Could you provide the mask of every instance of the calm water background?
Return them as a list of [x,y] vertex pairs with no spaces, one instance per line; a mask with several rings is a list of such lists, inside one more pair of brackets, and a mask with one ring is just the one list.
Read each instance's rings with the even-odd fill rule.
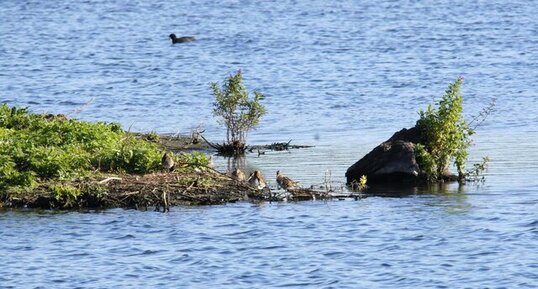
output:
[[[321,183],[328,170],[335,182],[344,182],[344,172],[351,164],[397,130],[414,125],[418,111],[441,95],[449,83],[463,74],[466,116],[474,115],[493,98],[497,98],[497,110],[478,131],[471,156],[473,162],[488,154],[492,160],[485,185],[411,191],[405,198],[370,197],[359,201],[247,204],[174,209],[168,214],[120,210],[86,213],[67,213],[0,211],[0,288],[208,288],[244,288],[293,287],[331,288],[534,288],[538,287],[538,128],[538,39],[537,2],[526,1],[364,1],[220,1],[26,1],[0,0],[0,103],[30,107],[31,111],[69,114],[82,120],[119,122],[131,131],[186,132],[202,126],[211,140],[223,140],[222,130],[211,116],[210,81],[220,81],[238,69],[243,70],[247,87],[266,93],[267,116],[249,136],[250,143],[268,143],[293,139],[293,143],[315,145],[315,148],[247,157],[247,166],[261,169],[271,179],[278,168],[307,185]],[[197,36],[198,42],[172,46],[167,36],[171,33]],[[226,160],[214,160],[224,170]]]

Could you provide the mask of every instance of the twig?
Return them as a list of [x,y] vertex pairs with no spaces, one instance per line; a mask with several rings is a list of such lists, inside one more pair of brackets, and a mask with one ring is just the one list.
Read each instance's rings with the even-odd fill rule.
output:
[[496,98],[492,98],[488,106],[482,109],[479,114],[474,117],[473,118],[469,123],[469,128],[476,120],[477,122],[473,128],[473,130],[480,126],[486,119],[494,110],[496,105]]
[[169,212],[169,203],[168,198],[167,194],[168,195],[166,190],[163,190],[163,196],[162,194],[163,202],[163,212]]
[[121,182],[122,178],[116,177],[110,177],[108,178],[107,178],[98,182],[98,184],[104,184],[112,180],[120,180]]
[[85,103],[81,105],[71,112],[67,114],[69,116],[80,113],[84,108],[92,103],[95,99],[95,97],[93,97]]
[[123,193],[119,196],[123,197],[126,197],[137,194],[141,193],[141,191],[133,191],[131,192]]
[[218,150],[220,149],[219,146],[214,144],[210,142],[201,134],[200,133],[200,137],[211,147]]

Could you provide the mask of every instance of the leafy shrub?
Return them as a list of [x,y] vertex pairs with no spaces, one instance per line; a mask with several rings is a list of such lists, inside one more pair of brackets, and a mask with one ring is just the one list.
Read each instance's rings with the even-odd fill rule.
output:
[[219,118],[219,122],[227,127],[227,144],[233,147],[234,150],[244,150],[245,146],[246,133],[257,125],[261,117],[266,114],[265,108],[261,103],[265,96],[259,92],[255,91],[253,99],[249,99],[248,91],[242,82],[243,80],[240,70],[234,75],[228,77],[221,89],[216,82],[210,84],[215,98],[213,114]]
[[70,208],[75,206],[78,198],[81,194],[81,191],[77,188],[67,185],[54,185],[50,188],[54,196],[54,198],[62,207],[66,208]]
[[[445,93],[438,103],[436,108],[429,105],[426,111],[419,111],[420,117],[416,124],[416,126],[421,133],[422,139],[420,144],[417,144],[416,149],[421,170],[427,180],[432,181],[443,180],[448,174],[449,165],[454,164],[457,169],[459,178],[462,182],[468,174],[465,170],[465,166],[468,155],[468,150],[471,144],[471,137],[475,132],[466,121],[462,115],[463,107],[463,98],[460,93],[460,89],[464,79],[460,77],[454,83],[450,84]],[[474,172],[481,168],[485,169],[487,158],[482,165],[476,166]]]
[[34,188],[37,184],[36,178],[34,173],[26,171],[21,172],[17,169],[16,164],[9,156],[0,155],[0,193],[5,193],[2,191],[10,187],[14,190],[25,188],[29,189]]
[[205,170],[209,167],[210,167],[210,160],[207,156],[206,154],[199,152],[193,152],[192,154],[180,155],[183,158],[178,162],[187,164],[188,167],[192,169]]

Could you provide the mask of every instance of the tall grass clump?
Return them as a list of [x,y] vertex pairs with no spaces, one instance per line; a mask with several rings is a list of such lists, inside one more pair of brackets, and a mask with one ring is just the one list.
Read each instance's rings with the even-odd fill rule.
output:
[[253,98],[249,98],[249,94],[243,83],[241,71],[237,73],[228,77],[221,88],[217,82],[211,83],[211,87],[215,98],[213,114],[217,117],[220,123],[225,125],[227,130],[227,139],[225,144],[219,147],[220,152],[226,154],[243,154],[246,148],[246,136],[247,132],[257,126],[261,117],[266,114],[266,109],[261,103],[265,96],[259,92],[255,91]]
[[[421,143],[417,144],[416,149],[418,153],[418,160],[423,176],[429,181],[439,181],[445,179],[449,176],[449,168],[452,164],[456,167],[459,180],[464,181],[469,175],[478,176],[486,167],[488,159],[487,156],[481,164],[475,164],[472,171],[466,171],[465,167],[469,153],[469,148],[471,145],[471,136],[476,132],[463,117],[463,98],[460,92],[461,86],[464,78],[460,77],[448,87],[444,94],[435,107],[429,105],[425,111],[419,111],[420,117],[416,124],[421,134]],[[492,106],[484,110],[484,119],[492,110]]]

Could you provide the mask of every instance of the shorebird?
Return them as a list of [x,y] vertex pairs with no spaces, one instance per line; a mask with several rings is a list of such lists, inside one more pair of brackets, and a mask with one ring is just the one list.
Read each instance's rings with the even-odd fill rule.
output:
[[276,173],[276,178],[278,186],[285,189],[286,190],[289,188],[294,188],[298,187],[298,183],[295,181],[286,176],[279,170]]
[[175,163],[171,156],[166,152],[163,156],[161,160],[162,167],[166,170],[170,172],[172,172],[173,171],[175,167]]
[[196,40],[195,37],[190,36],[186,36],[180,37],[179,38],[173,33],[169,35],[169,37],[172,41],[173,44],[179,43],[192,42]]
[[238,168],[235,168],[232,172],[232,178],[236,179],[236,180],[241,182],[246,181],[246,177],[244,173]]
[[265,179],[259,170],[255,170],[249,177],[248,181],[250,185],[259,190],[264,189],[266,186],[267,188],[267,183]]

